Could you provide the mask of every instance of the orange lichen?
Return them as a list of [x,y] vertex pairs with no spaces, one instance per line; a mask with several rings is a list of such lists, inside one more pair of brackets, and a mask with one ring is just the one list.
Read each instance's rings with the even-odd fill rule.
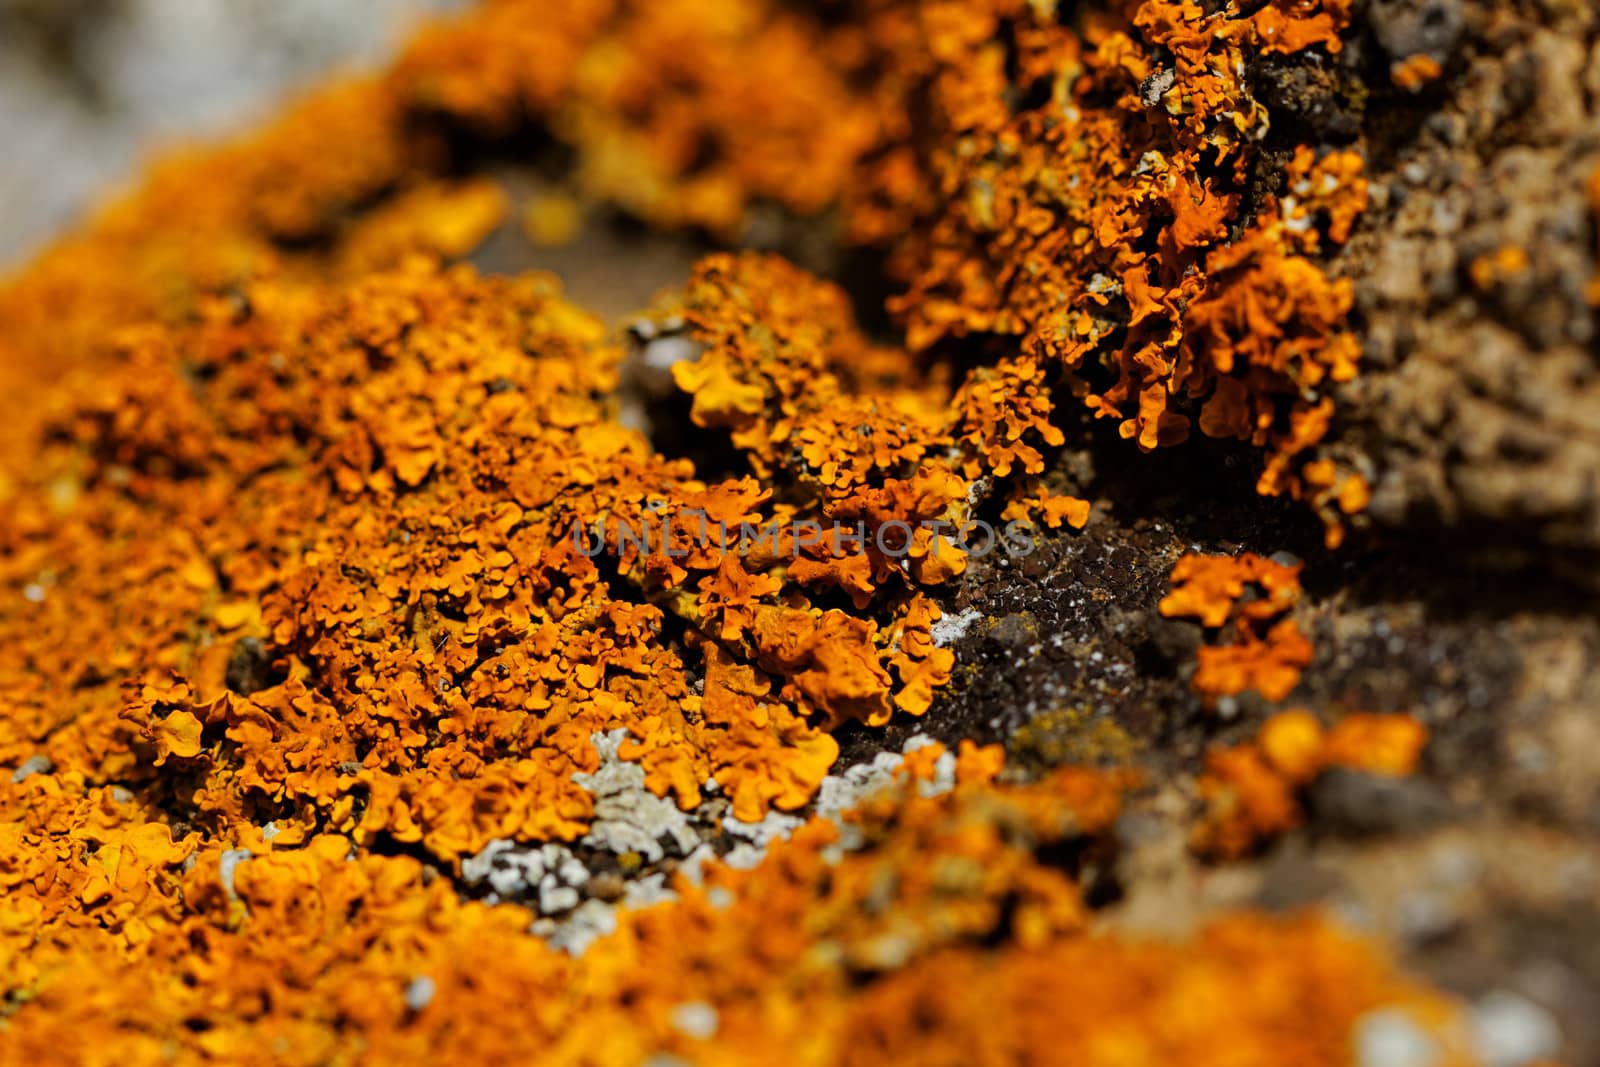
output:
[[1392,63],[1389,76],[1395,86],[1404,90],[1415,93],[1438,79],[1443,74],[1443,69],[1437,60],[1423,52]]
[[354,277],[401,261],[411,253],[434,253],[453,260],[471,252],[501,223],[508,209],[508,196],[498,184],[485,178],[456,182],[427,183],[399,195],[351,226],[343,239],[337,260],[340,271]]
[[559,194],[548,194],[533,197],[521,212],[520,223],[522,232],[534,246],[542,248],[560,247],[572,243],[580,233],[582,225],[582,208],[574,198]]
[[[1349,236],[1367,197],[1358,155],[1300,148],[1278,175],[1259,147],[1272,117],[1248,84],[1252,56],[1340,49],[1345,0],[1273,0],[1245,14],[1182,0],[1131,0],[1069,20],[1038,0],[840,0],[819,13],[775,0],[491,0],[422,34],[388,73],[324,88],[252,137],[162,162],[140,187],[0,289],[0,766],[0,956],[7,978],[0,1058],[22,1062],[642,1062],[657,1053],[700,1062],[1001,1061],[1342,1063],[1363,1012],[1401,1007],[1443,1034],[1451,1009],[1320,920],[1232,917],[1185,945],[1093,937],[1079,874],[1108,857],[1132,770],[1061,768],[1029,784],[991,747],[908,744],[886,789],[825,817],[839,742],[930,711],[955,662],[937,638],[935,594],[964,574],[978,517],[1083,528],[1090,507],[1052,467],[1070,395],[1149,450],[1201,432],[1244,440],[1265,455],[1260,491],[1306,497],[1330,524],[1365,507],[1366,483],[1320,451],[1358,354],[1343,324],[1351,293],[1312,260]],[[573,165],[534,207],[535,235],[554,240],[595,203],[731,241],[789,214],[888,250],[904,344],[867,337],[844,289],[765,254],[712,254],[665,304],[696,353],[670,372],[692,422],[732,458],[716,478],[618,416],[623,347],[543,276],[484,278],[458,261],[502,223],[511,199],[478,165],[536,142],[562,145]],[[1299,569],[1245,556],[1181,561],[1162,613],[1197,617],[1213,632],[1194,682],[1209,699],[1251,688],[1281,699],[1311,655],[1293,620]],[[1422,735],[1390,720],[1350,717],[1333,727],[1274,719],[1250,757],[1218,755],[1209,781],[1223,853],[1298,819],[1294,790],[1330,764],[1405,774]],[[579,958],[550,944],[580,908],[486,898],[467,867],[502,846],[606,857],[638,895]],[[786,828],[762,862],[644,835],[620,849],[596,843],[627,806],[651,805],[716,840]],[[1192,1004],[1236,999],[1225,1028]],[[1234,996],[1240,977],[1288,996]]]
[[[260,135],[213,154],[175,161],[83,235],[61,245],[0,303],[0,318],[28,374],[79,361],[97,349],[105,325],[192,313],[194,295],[281,270],[321,272],[329,246],[352,268],[390,263],[410,245],[456,255],[498,210],[490,190],[435,187],[457,162],[448,131],[491,149],[512,143],[530,123],[576,152],[569,193],[614,203],[658,225],[701,225],[731,235],[753,225],[763,200],[809,215],[837,202],[854,237],[892,245],[910,348],[923,352],[945,337],[1016,336],[1025,350],[986,387],[1017,395],[982,398],[983,367],[965,388],[972,403],[1036,427],[1035,440],[1055,444],[1046,379],[1062,372],[1089,406],[1146,449],[1183,440],[1197,417],[1204,431],[1248,440],[1268,454],[1260,491],[1311,496],[1335,538],[1346,506],[1360,497],[1304,478],[1331,423],[1323,380],[1342,382],[1354,373],[1356,348],[1342,327],[1349,287],[1327,280],[1312,262],[1321,229],[1337,244],[1365,199],[1358,156],[1341,151],[1316,164],[1303,147],[1286,173],[1285,219],[1269,196],[1246,218],[1242,191],[1259,173],[1258,142],[1270,119],[1243,76],[1249,54],[1338,48],[1348,4],[1274,1],[1241,18],[1175,0],[1141,0],[1069,28],[1047,6],[1016,0],[970,0],[927,6],[896,0],[844,4],[853,18],[819,22],[769,2],[706,10],[704,3],[583,0],[554,13],[537,0],[497,0],[424,33],[387,75],[325,90]],[[714,362],[705,366],[703,416],[754,403],[749,385],[730,393]],[[1032,467],[1038,445],[965,424],[965,439]],[[1315,196],[1342,202],[1311,217],[1289,205],[1313,164]],[[924,129],[907,123],[911,100],[927,101]]]
[[859,157],[884,137],[882,113],[852,91],[826,35],[816,24],[774,3],[706,5],[697,0],[646,3],[588,0],[560,5],[501,0],[420,38],[397,63],[389,89],[411,109],[460,121],[490,141],[514,135],[528,116],[541,116],[552,134],[573,146],[575,184],[585,197],[614,203],[662,225],[699,225],[736,236],[753,201],[767,198],[813,213],[838,196]]
[[1251,18],[1263,52],[1294,53],[1318,45],[1331,53],[1338,53],[1343,46],[1339,34],[1350,22],[1351,0],[1272,0],[1257,11]]
[[1281,700],[1296,688],[1302,669],[1312,661],[1312,646],[1289,616],[1299,598],[1299,564],[1287,565],[1249,553],[1236,557],[1189,554],[1179,559],[1170,577],[1173,588],[1158,605],[1162,616],[1194,618],[1225,643],[1207,643],[1198,650],[1198,666],[1191,684],[1214,708],[1219,699],[1255,689],[1271,702]]
[[1262,726],[1253,742],[1212,750],[1207,757],[1207,768],[1197,786],[1206,811],[1192,833],[1191,844],[1204,855],[1227,858],[1238,857],[1302,823],[1305,815],[1299,794],[1328,768],[1339,767],[1390,777],[1404,777],[1414,772],[1427,738],[1426,726],[1406,715],[1349,714],[1326,731],[1315,715],[1300,708],[1277,713]]
[[[1027,355],[1060,366],[1089,407],[1146,450],[1182,442],[1198,414],[1203,433],[1247,439],[1267,453],[1271,464],[1258,485],[1263,494],[1304,492],[1298,473],[1326,433],[1326,418],[1302,419],[1321,404],[1314,394],[1353,375],[1359,346],[1342,327],[1352,302],[1349,283],[1329,280],[1311,259],[1321,236],[1342,243],[1366,197],[1359,156],[1340,151],[1320,163],[1303,147],[1286,173],[1283,205],[1270,196],[1246,214],[1242,192],[1258,165],[1257,144],[1270,119],[1242,75],[1248,54],[1339,48],[1348,3],[1270,3],[1243,19],[1231,10],[1160,0],[1123,5],[1130,18],[1091,14],[1077,32],[1053,17],[1049,6],[1014,3],[944,5],[940,17],[887,19],[882,34],[922,34],[931,63],[936,118],[944,135],[925,161],[935,187],[945,194],[930,227],[912,230],[895,258],[910,287],[896,302],[913,349],[929,349],[945,339],[995,333],[1018,337]],[[993,65],[1000,19],[1017,41],[1016,78],[1008,83]],[[1322,508],[1332,531],[1340,525],[1337,513]]]
[[[365,854],[346,838],[324,834],[283,848],[278,837],[229,854],[156,824],[128,833],[104,829],[118,802],[66,800],[46,787],[60,779],[41,775],[7,788],[46,824],[75,811],[75,840],[98,846],[87,861],[78,847],[61,860],[82,903],[60,910],[39,876],[51,869],[31,847],[9,849],[8,920],[0,936],[13,987],[28,991],[5,1021],[5,1052],[19,1062],[267,1063],[489,1061],[513,1056],[547,1062],[637,1063],[657,1053],[727,1064],[767,1062],[776,1048],[792,1063],[876,1062],[901,1053],[932,1062],[1013,1062],[1027,1049],[1052,1062],[1125,1063],[1129,1048],[1170,1062],[1197,1062],[1226,1048],[1238,1063],[1343,1063],[1358,1018],[1379,1007],[1406,1011],[1450,1048],[1451,1005],[1403,981],[1373,950],[1313,916],[1282,920],[1245,916],[1220,921],[1186,944],[1075,936],[1087,914],[1071,873],[1034,857],[1039,846],[1091,843],[1111,828],[1126,781],[1114,774],[1064,770],[1028,789],[995,785],[993,751],[962,746],[953,793],[923,796],[917,771],[849,816],[859,844],[831,857],[838,830],[820,819],[801,828],[754,871],[707,863],[698,878],[676,876],[677,901],[618,913],[617,928],[575,959],[527,935],[527,909],[466,900],[412,857]],[[1187,999],[1236,991],[1242,978],[1294,996],[1238,997],[1227,1028],[1177,1008]],[[692,1005],[711,1025],[684,1026],[683,1005]]]
[[1469,265],[1469,273],[1474,285],[1482,292],[1490,292],[1506,281],[1527,275],[1531,265],[1527,252],[1517,246],[1504,246],[1491,254],[1478,257]]
[[1081,529],[1087,524],[1091,510],[1090,501],[1068,495],[1051,493],[1042,489],[1031,494],[1018,496],[1008,503],[1000,516],[1007,521],[1031,521],[1036,516],[1040,518],[1045,526],[1055,530],[1064,523],[1075,529]]

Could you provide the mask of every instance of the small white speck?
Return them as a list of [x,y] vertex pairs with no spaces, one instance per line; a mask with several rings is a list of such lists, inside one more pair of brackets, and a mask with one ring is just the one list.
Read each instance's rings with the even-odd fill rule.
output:
[[47,591],[44,586],[37,583],[30,583],[23,588],[23,597],[30,602],[37,604],[43,602],[46,597]]
[[39,754],[30,757],[21,764],[13,773],[11,779],[14,784],[19,783],[36,774],[48,774],[54,769],[53,761],[47,756]]
[[696,1001],[679,1004],[672,1008],[669,1016],[672,1026],[687,1037],[696,1040],[707,1040],[715,1036],[719,1025],[719,1016],[716,1008],[706,1002]]
[[698,357],[702,346],[689,337],[683,336],[669,336],[650,340],[643,347],[642,357],[646,366],[659,370],[667,370],[677,363],[692,360]]
[[1441,1061],[1441,1051],[1436,1041],[1407,1014],[1397,1009],[1384,1009],[1364,1015],[1356,1023],[1354,1040],[1357,1067],[1433,1067]]
[[436,994],[437,988],[435,981],[430,977],[425,975],[414,978],[406,987],[404,997],[406,1007],[413,1012],[420,1012],[430,1004]]
[[1472,1010],[1471,1027],[1476,1054],[1487,1067],[1520,1067],[1554,1056],[1560,1048],[1561,1037],[1558,1025],[1547,1010],[1520,996],[1506,991],[1494,991],[1480,999]]
[[237,900],[238,896],[235,890],[235,876],[237,867],[242,863],[252,858],[254,854],[244,849],[224,850],[219,858],[219,879],[230,900]]

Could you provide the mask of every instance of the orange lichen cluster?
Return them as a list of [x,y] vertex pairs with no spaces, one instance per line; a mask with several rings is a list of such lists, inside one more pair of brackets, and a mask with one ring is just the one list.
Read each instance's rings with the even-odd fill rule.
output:
[[[75,771],[160,775],[177,763],[188,779],[183,808],[229,837],[262,822],[414,843],[449,862],[497,837],[572,839],[588,828],[589,800],[570,776],[595,769],[591,735],[624,727],[652,790],[692,809],[714,777],[746,820],[807,803],[838,752],[827,729],[925,711],[953,661],[929,636],[939,612],[919,589],[959,571],[961,550],[918,525],[908,555],[885,553],[880,527],[947,516],[968,493],[959,459],[924,465],[916,432],[939,406],[917,390],[846,393],[826,365],[863,343],[842,314],[842,295],[772,260],[712,258],[691,283],[688,305],[706,353],[679,368],[699,420],[728,427],[768,487],[749,478],[708,485],[609,418],[618,358],[598,323],[562,302],[547,279],[493,280],[420,262],[334,290],[263,281],[207,303],[192,326],[127,334],[121,371],[67,381],[34,480],[14,500],[5,573],[15,590],[48,581],[47,596],[2,620],[14,640],[0,658],[14,715],[0,755],[17,763],[37,753]],[[224,683],[244,641],[277,675],[244,694]],[[865,524],[854,550],[792,533],[800,520]],[[782,538],[743,551],[736,536],[696,534],[707,525],[783,530]],[[811,605],[809,587],[847,590],[856,612]],[[118,590],[137,580],[141,612],[130,616]],[[663,638],[667,615],[689,626],[681,642]],[[51,679],[88,678],[64,701]],[[591,551],[616,559],[621,576],[606,578]],[[582,548],[597,523],[607,541]]]
[[810,214],[838,199],[861,155],[887,138],[897,119],[851,88],[849,55],[840,36],[773,0],[708,4],[700,0],[581,0],[555,5],[524,0],[500,0],[418,39],[394,67],[390,89],[410,111],[450,117],[491,141],[517,135],[531,116],[575,150],[574,182],[586,198],[610,202],[660,225],[696,225],[736,237],[752,204],[771,200]]
[[[1035,491],[1031,477],[1046,469],[1041,448],[1062,444],[1062,433],[1049,423],[1050,395],[1036,366],[1024,359],[975,374],[954,394],[937,379],[926,381],[903,351],[870,345],[855,328],[844,291],[810,277],[775,257],[710,257],[699,266],[686,293],[684,308],[703,350],[697,359],[674,365],[674,379],[693,399],[691,417],[698,426],[725,429],[759,477],[795,500],[808,501],[824,525],[814,544],[802,546],[787,575],[802,583],[837,586],[860,608],[885,581],[940,583],[965,568],[965,524],[997,479],[1010,479],[1018,493],[1033,492],[1035,506],[1005,517],[1025,520],[1034,512],[1056,527],[1064,515],[1078,528],[1087,521],[1089,502]],[[844,555],[834,549],[848,527],[865,550]]]
[[1390,73],[1392,82],[1397,87],[1414,93],[1442,77],[1443,69],[1436,59],[1424,52],[1393,62]]
[[[1092,937],[1078,873],[1107,855],[1131,771],[1059,769],[1030,785],[1002,776],[1000,749],[909,744],[889,789],[828,814],[839,740],[928,712],[955,659],[935,638],[936,594],[968,566],[967,530],[979,517],[1083,529],[1091,511],[1050,458],[1066,441],[1057,404],[1070,392],[1147,449],[1181,440],[1191,423],[1266,451],[1260,491],[1305,496],[1330,523],[1365,506],[1365,483],[1316,451],[1334,416],[1329,390],[1355,373],[1349,294],[1310,258],[1348,237],[1366,198],[1358,156],[1300,149],[1275,177],[1258,149],[1270,118],[1243,74],[1252,54],[1339,50],[1346,0],[1272,0],[1244,14],[1179,0],[1127,0],[1070,21],[1040,0],[832,0],[813,13],[780,1],[493,0],[420,36],[388,73],[323,89],[255,136],[160,163],[143,185],[0,288],[0,760],[2,1063],[643,1062],[655,1052],[706,1063],[941,1061],[1343,1063],[1362,1014],[1396,1006],[1443,1027],[1450,1009],[1319,920],[1226,919],[1188,945]],[[767,255],[712,254],[665,305],[695,355],[671,367],[690,419],[734,473],[714,478],[625,422],[618,394],[624,347],[544,276],[486,277],[459,263],[510,215],[552,242],[601,202],[648,221],[736,239],[771,210],[830,217],[846,239],[890,248],[906,344],[869,340],[842,289]],[[1252,688],[1282,699],[1311,655],[1292,618],[1299,569],[1248,556],[1181,560],[1163,610],[1217,630],[1194,682],[1210,699]],[[542,848],[636,878],[628,901],[581,955],[554,944],[551,907],[489,898],[466,871],[495,847]],[[1346,722],[1324,735],[1259,742],[1270,767],[1368,766],[1402,742]],[[567,146],[575,163],[551,198],[522,209],[480,163],[544,139]],[[695,826],[700,845],[610,847],[601,831],[625,805],[597,783],[622,772],[643,782],[625,801]],[[752,870],[731,839],[787,832]],[[1247,201],[1245,189],[1270,176],[1280,195]],[[1192,1008],[1229,1000],[1230,1025]]]
[[[577,152],[573,182],[584,198],[612,201],[657,224],[699,226],[736,237],[752,204],[768,201],[816,211],[839,196],[856,158],[885,138],[883,111],[851,88],[822,27],[776,3],[492,0],[421,34],[387,73],[321,89],[261,131],[216,150],[177,155],[154,168],[138,191],[113,205],[0,292],[0,392],[10,397],[67,367],[103,357],[109,330],[134,321],[185,319],[204,294],[279,273],[325,277],[333,268],[372,269],[418,241],[445,255],[465,251],[472,234],[500,209],[480,186],[436,184],[460,170],[474,147],[528,139],[535,128]],[[11,404],[0,444],[26,441],[27,404]]]
[[1284,700],[1298,683],[1301,672],[1312,661],[1312,647],[1290,615],[1300,596],[1299,564],[1285,564],[1247,552],[1237,557],[1190,554],[1180,558],[1169,577],[1174,589],[1159,602],[1159,611],[1165,617],[1194,618],[1215,637],[1198,649],[1198,665],[1191,684],[1214,707],[1219,699],[1254,690],[1270,701]]
[[[508,151],[540,135],[569,147],[573,196],[614,205],[660,226],[693,226],[737,238],[771,207],[812,216],[834,204],[848,239],[888,246],[904,292],[895,302],[914,352],[954,339],[998,338],[1022,348],[993,390],[1065,375],[1075,394],[1146,450],[1183,440],[1196,420],[1205,434],[1249,441],[1267,456],[1259,491],[1309,497],[1338,541],[1344,516],[1366,504],[1361,477],[1317,452],[1334,417],[1330,388],[1355,374],[1358,348],[1343,327],[1352,292],[1313,263],[1322,241],[1343,242],[1367,198],[1358,155],[1301,148],[1277,176],[1258,148],[1272,120],[1245,75],[1252,54],[1339,50],[1349,0],[1273,0],[1245,15],[1184,0],[1125,0],[1070,24],[1055,4],[1013,0],[838,0],[822,20],[777,3],[495,0],[421,35],[387,74],[322,91],[261,134],[217,152],[175,160],[0,298],[0,318],[24,382],[100,350],[108,325],[191,314],[196,295],[265,274],[326,271],[328,247],[348,270],[371,269],[413,244],[454,255],[501,209],[483,188],[436,185],[477,151]],[[1280,195],[1245,196],[1264,181]]]
[[1335,767],[1398,778],[1414,772],[1427,738],[1426,726],[1406,715],[1349,714],[1326,730],[1310,711],[1295,708],[1273,716],[1260,729],[1254,742],[1211,750],[1198,788],[1206,810],[1190,841],[1204,855],[1234,859],[1302,823],[1305,815],[1299,794],[1326,770]]
[[[1034,857],[1046,845],[1092,846],[1112,825],[1125,776],[1067,769],[1025,788],[994,785],[995,754],[964,745],[952,793],[928,797],[917,786],[927,769],[908,766],[901,782],[849,816],[860,841],[839,855],[835,825],[813,819],[748,872],[712,862],[675,876],[676,901],[619,912],[616,929],[575,959],[526,934],[532,916],[520,906],[461,900],[452,884],[409,856],[379,856],[338,835],[252,841],[246,854],[138,818],[138,803],[104,789],[78,794],[81,778],[56,773],[0,785],[11,811],[28,811],[26,825],[8,827],[7,916],[0,940],[13,997],[0,1036],[5,1062],[274,1064],[467,1062],[638,1063],[659,1052],[703,1063],[797,1063],[875,1063],[898,1058],[957,1064],[1050,1063],[1204,1062],[1224,1051],[1235,1064],[1347,1063],[1355,1025],[1368,1011],[1403,1010],[1448,1043],[1455,1022],[1450,1004],[1403,981],[1372,950],[1313,917],[1285,920],[1242,916],[1220,921],[1190,944],[1141,943],[1079,935],[1086,913],[1071,873]],[[1191,1009],[1196,1001],[1228,1003],[1228,1026]],[[36,852],[37,839],[60,833],[60,854]],[[1273,996],[1240,996],[1241,984],[1276,991]]]
[[1258,490],[1311,497],[1337,543],[1342,516],[1364,502],[1350,471],[1304,477],[1334,413],[1329,388],[1354,376],[1360,347],[1342,325],[1353,301],[1350,284],[1327,278],[1312,260],[1323,240],[1342,244],[1367,200],[1359,155],[1299,150],[1283,176],[1282,192],[1247,207],[1246,187],[1260,172],[1259,144],[1271,121],[1243,74],[1250,54],[1339,48],[1347,2],[1268,3],[1248,16],[1183,0],[1154,0],[1116,5],[1117,14],[1087,13],[1076,31],[1054,16],[1055,5],[997,2],[935,5],[896,30],[923,35],[939,132],[925,163],[938,205],[930,224],[914,227],[897,250],[896,263],[910,286],[896,302],[916,350],[973,335],[1015,337],[1027,355],[1061,367],[1086,403],[1146,450],[1183,441],[1195,419],[1206,435],[1247,440],[1269,456]]
[[1469,266],[1469,274],[1475,286],[1482,292],[1492,292],[1504,282],[1526,276],[1530,269],[1531,263],[1526,250],[1515,246],[1505,246],[1497,249],[1494,253],[1477,257]]

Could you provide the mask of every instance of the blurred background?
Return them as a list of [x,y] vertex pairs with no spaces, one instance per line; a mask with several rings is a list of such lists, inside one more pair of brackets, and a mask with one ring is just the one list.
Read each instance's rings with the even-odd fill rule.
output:
[[13,267],[100,198],[135,177],[139,161],[165,143],[220,134],[273,110],[282,96],[337,68],[371,66],[389,54],[425,15],[461,6],[457,0],[0,0],[0,212],[0,269]]

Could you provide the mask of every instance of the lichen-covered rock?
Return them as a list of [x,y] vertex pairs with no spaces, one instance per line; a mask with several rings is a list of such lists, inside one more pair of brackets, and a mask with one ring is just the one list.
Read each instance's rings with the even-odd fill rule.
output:
[[[1398,1044],[1466,1064],[1464,1013],[1319,916],[1268,917],[1241,905],[1293,898],[1293,876],[1198,912],[1319,834],[1377,848],[1481,800],[1508,822],[1537,809],[1571,836],[1595,808],[1584,721],[1595,631],[1495,604],[1435,615],[1446,589],[1390,591],[1365,524],[1500,523],[1525,545],[1586,546],[1594,184],[1585,99],[1547,99],[1585,72],[1592,19],[1443,3],[911,0],[782,3],[491,0],[419,36],[388,72],[322,89],[254,136],[158,164],[142,186],[0,288],[0,711],[0,955],[7,981],[0,1058],[31,1062],[772,1062],[1338,1063]],[[641,321],[637,356],[545,274],[497,276],[460,261],[529,219],[525,182],[592,222],[605,210],[735,243],[798,225],[835,252],[836,280],[750,248],[707,253]],[[889,320],[845,277],[862,248],[881,251]],[[1131,933],[1140,909],[1196,919],[1157,942]],[[1560,193],[1533,205],[1503,194],[1519,176]],[[1520,146],[1451,169],[1492,134]],[[1483,44],[1504,38],[1526,61],[1488,62]],[[1457,325],[1480,344],[1443,358]]]

